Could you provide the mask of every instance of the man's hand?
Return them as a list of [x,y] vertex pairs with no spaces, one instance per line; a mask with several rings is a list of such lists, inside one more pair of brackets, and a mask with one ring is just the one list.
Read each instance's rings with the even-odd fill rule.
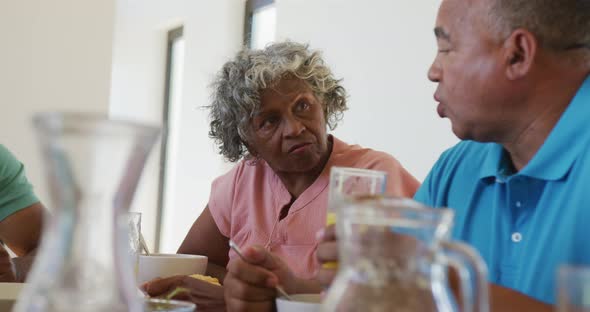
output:
[[277,295],[275,287],[280,284],[288,294],[297,293],[302,281],[296,278],[285,262],[275,255],[259,246],[255,246],[244,249],[243,255],[246,261],[240,258],[233,259],[228,265],[228,272],[224,281],[225,291],[225,298],[228,311],[272,311],[274,308],[274,301]]
[[326,263],[334,263],[338,261],[338,252],[337,239],[334,225],[331,225],[320,231],[317,236],[318,242],[318,246],[316,255],[320,264],[320,269],[317,278],[319,282],[324,288],[328,288],[337,274],[337,268],[332,265],[325,266]]
[[10,256],[8,252],[1,243],[0,245],[0,282],[16,282],[16,276],[14,267]]
[[187,276],[174,276],[166,278],[157,278],[142,285],[142,289],[150,296],[155,297],[165,297],[179,287],[187,289],[187,292],[180,292],[168,299],[174,299],[188,301],[195,303],[198,311],[225,311],[224,294],[224,287],[213,284]]

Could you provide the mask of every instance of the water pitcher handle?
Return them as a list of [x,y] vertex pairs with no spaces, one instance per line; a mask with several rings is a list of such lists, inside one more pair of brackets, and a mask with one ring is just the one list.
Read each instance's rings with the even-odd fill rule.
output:
[[441,244],[445,254],[447,265],[456,269],[459,274],[461,284],[460,286],[463,311],[471,312],[470,311],[489,312],[489,298],[487,276],[487,269],[485,263],[476,250],[466,244],[454,241],[443,241]]

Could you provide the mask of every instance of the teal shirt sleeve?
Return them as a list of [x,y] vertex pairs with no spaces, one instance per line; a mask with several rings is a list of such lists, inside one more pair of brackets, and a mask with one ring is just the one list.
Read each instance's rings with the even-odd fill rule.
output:
[[33,187],[28,181],[25,175],[24,165],[15,158],[4,146],[0,144],[0,221],[1,221],[16,212],[28,207],[33,204],[40,202],[33,192]]

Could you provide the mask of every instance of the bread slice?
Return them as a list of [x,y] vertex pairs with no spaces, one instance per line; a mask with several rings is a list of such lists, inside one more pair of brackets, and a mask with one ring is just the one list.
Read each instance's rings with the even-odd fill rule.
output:
[[214,277],[198,274],[193,274],[188,276],[197,279],[216,285],[221,286],[221,285],[218,279]]

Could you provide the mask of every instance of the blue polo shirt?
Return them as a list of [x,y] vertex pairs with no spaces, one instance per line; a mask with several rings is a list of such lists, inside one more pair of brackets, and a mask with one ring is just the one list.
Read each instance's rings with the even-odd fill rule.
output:
[[555,303],[556,277],[557,268],[563,264],[577,264],[590,265],[590,75],[583,84],[540,149],[527,165],[518,173],[511,173],[505,150],[500,144],[464,141],[443,153],[416,194],[415,200],[434,207],[451,207],[456,213],[453,238],[467,242],[476,248],[485,260],[488,267],[490,282],[514,289],[546,303]]

